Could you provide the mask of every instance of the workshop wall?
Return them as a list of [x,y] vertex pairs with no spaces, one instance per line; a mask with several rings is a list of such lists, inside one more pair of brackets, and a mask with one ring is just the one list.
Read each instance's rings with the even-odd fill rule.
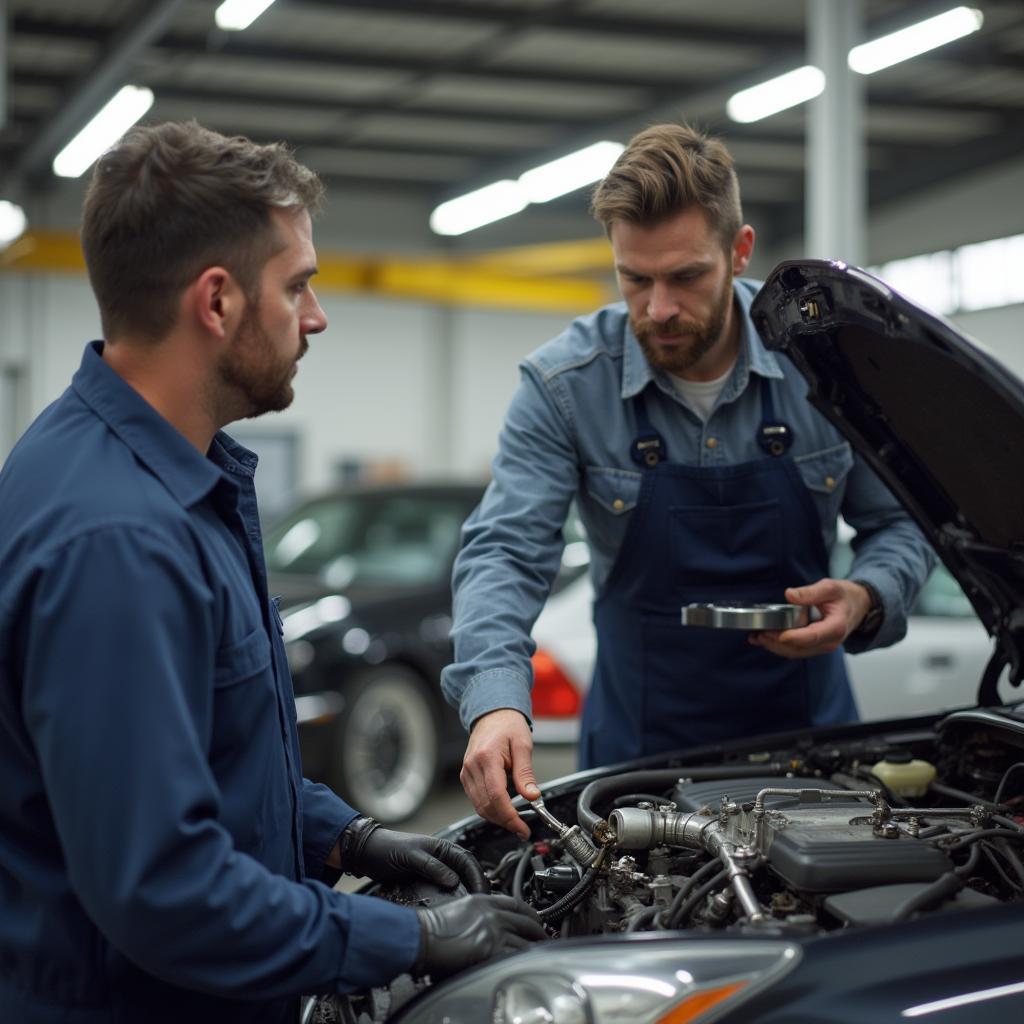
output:
[[[320,296],[331,325],[314,340],[299,369],[296,403],[283,413],[237,425],[241,437],[281,434],[294,439],[296,489],[314,490],[364,469],[382,476],[485,476],[506,405],[518,382],[517,364],[524,355],[563,329],[571,315],[453,307],[321,290]],[[21,428],[65,387],[87,341],[99,335],[98,316],[84,275],[0,273],[0,460]],[[894,209],[879,211],[869,227],[874,262],[1024,231],[1024,210],[1014,199],[1024,192],[1024,160]],[[425,209],[382,197],[333,196],[316,230],[319,247],[361,251],[422,252],[429,243]],[[960,315],[954,319],[1024,377],[1024,305]],[[764,239],[755,273],[764,274],[778,259],[799,255],[799,243]],[[63,195],[51,198],[45,222],[66,228],[74,226],[79,202]],[[580,226],[580,236],[592,231],[590,223]]]

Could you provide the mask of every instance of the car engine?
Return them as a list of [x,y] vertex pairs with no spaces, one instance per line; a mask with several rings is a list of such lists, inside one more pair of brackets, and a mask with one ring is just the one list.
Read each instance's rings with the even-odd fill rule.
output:
[[[552,939],[669,930],[813,938],[840,929],[877,925],[1024,898],[1024,704],[1014,708],[965,710],[931,724],[885,732],[866,726],[832,731],[776,748],[723,755],[720,763],[682,763],[562,781],[521,812],[532,827],[528,842],[476,818],[445,833],[476,855],[496,891],[516,896],[536,907]],[[430,981],[403,978],[384,989],[334,1002],[335,1019],[357,1024],[384,1021]],[[381,894],[416,906],[453,897],[419,885]]]

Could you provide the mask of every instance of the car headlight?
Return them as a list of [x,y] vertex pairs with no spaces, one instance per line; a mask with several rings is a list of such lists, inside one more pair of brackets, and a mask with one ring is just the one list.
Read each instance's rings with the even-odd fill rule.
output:
[[639,935],[627,941],[615,940],[582,945],[564,942],[555,949],[546,944],[485,966],[435,987],[399,1017],[404,1024],[425,1024],[442,1020],[449,1024],[475,1024],[483,1019],[498,1024],[692,1024],[704,1022],[745,1000],[792,969],[800,959],[799,947],[784,942],[684,940]]

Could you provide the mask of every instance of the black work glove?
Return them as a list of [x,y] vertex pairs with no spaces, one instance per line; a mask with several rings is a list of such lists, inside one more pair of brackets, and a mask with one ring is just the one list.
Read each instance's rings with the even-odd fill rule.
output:
[[421,925],[420,951],[413,969],[413,975],[428,974],[435,980],[440,980],[466,967],[497,955],[525,948],[529,942],[545,940],[546,934],[535,911],[524,903],[509,896],[475,894],[458,898],[435,906],[415,909]]
[[490,891],[481,866],[472,855],[449,841],[426,835],[399,832],[383,828],[370,817],[357,817],[344,831],[341,838],[341,862],[345,871],[357,875],[364,875],[376,881],[391,882],[414,878],[423,878],[445,889],[455,888],[461,882],[470,893]]

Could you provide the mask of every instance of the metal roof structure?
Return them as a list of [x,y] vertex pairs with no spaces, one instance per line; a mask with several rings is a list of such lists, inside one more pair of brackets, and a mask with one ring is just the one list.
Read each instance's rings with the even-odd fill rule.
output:
[[[746,126],[727,120],[724,103],[733,92],[806,62],[807,0],[382,0],[279,0],[243,32],[217,30],[211,0],[6,0],[7,119],[0,131],[0,193],[6,180],[44,191],[54,182],[49,164],[57,151],[123,83],[149,86],[157,97],[147,120],[195,118],[210,127],[264,141],[287,139],[334,190],[392,190],[433,204],[602,139],[624,140],[648,123],[683,117],[726,138],[740,168],[745,205],[763,223],[798,230],[803,218],[806,112],[798,107]],[[980,32],[873,75],[866,80],[868,199],[873,206],[1024,154],[1024,1],[976,0],[986,19]],[[904,27],[953,5],[917,0],[864,0],[866,39]],[[564,211],[585,208],[586,189],[555,201]]]

